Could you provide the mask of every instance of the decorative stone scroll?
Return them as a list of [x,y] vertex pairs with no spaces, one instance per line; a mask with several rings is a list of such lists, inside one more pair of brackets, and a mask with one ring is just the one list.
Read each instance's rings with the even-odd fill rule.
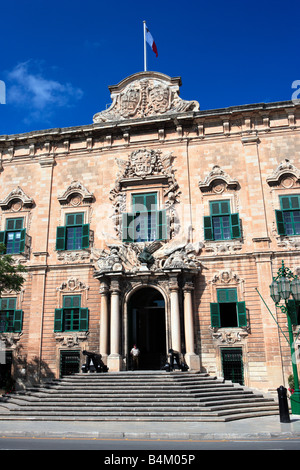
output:
[[62,195],[58,197],[60,204],[64,205],[69,204],[75,206],[79,205],[82,203],[88,203],[92,202],[94,197],[92,193],[90,193],[84,185],[78,181],[73,181]]
[[300,170],[296,166],[291,163],[289,159],[284,159],[278,166],[274,171],[266,180],[269,186],[277,186],[281,185],[283,187],[287,189],[292,187],[296,184],[300,185]]
[[112,121],[116,121],[153,116],[199,110],[199,103],[196,101],[186,101],[179,98],[179,89],[181,85],[181,78],[172,78],[164,74],[156,72],[142,72],[133,75],[122,81],[117,85],[109,87],[111,94],[112,103],[109,109],[95,114],[93,118],[94,123]]
[[165,185],[163,194],[164,198],[164,205],[168,212],[170,223],[170,237],[174,236],[179,231],[179,222],[175,207],[176,203],[178,203],[181,192],[175,177],[175,171],[173,167],[173,161],[175,158],[171,151],[164,154],[159,150],[143,148],[132,152],[127,160],[123,160],[117,157],[116,161],[119,169],[114,187],[110,192],[110,200],[112,201],[114,209],[113,220],[115,229],[119,237],[121,236],[121,217],[123,212],[126,212],[126,194],[122,190],[125,185],[134,178],[142,183],[148,179],[160,178],[164,181]]
[[33,206],[34,202],[32,198],[28,197],[22,189],[18,185],[15,189],[10,192],[6,198],[0,201],[0,207],[4,210],[12,209],[12,210],[17,212],[23,208],[30,208]]
[[199,182],[199,187],[202,192],[208,192],[210,191],[218,194],[222,193],[226,189],[233,190],[237,189],[239,185],[238,181],[233,179],[219,166],[216,164],[208,175],[204,180]]
[[141,271],[161,272],[165,270],[180,269],[190,271],[201,272],[203,267],[199,258],[202,248],[202,243],[178,243],[170,242],[164,246],[160,241],[156,241],[149,243],[128,243],[109,245],[108,249],[100,250],[93,249],[92,256],[95,266],[96,271],[100,273],[129,272],[134,273]]

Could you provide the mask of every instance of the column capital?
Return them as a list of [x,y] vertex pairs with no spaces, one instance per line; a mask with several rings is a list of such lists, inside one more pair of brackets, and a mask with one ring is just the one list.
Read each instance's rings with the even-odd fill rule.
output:
[[182,288],[183,292],[190,292],[194,290],[194,283],[191,281],[186,281],[183,286]]
[[107,282],[106,281],[102,280],[100,284],[100,288],[99,290],[100,294],[104,296],[107,295],[108,295],[109,291],[109,287]]
[[119,280],[115,278],[116,279],[112,279],[110,285],[110,289],[109,289],[111,294],[119,294],[121,292],[120,287]]
[[177,274],[172,274],[174,275],[169,274],[169,284],[168,282],[169,289],[171,292],[178,291],[179,289]]

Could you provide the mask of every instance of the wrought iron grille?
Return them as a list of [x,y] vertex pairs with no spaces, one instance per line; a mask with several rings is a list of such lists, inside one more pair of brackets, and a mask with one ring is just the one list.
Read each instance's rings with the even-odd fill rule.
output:
[[235,383],[239,383],[240,385],[244,385],[244,375],[242,355],[242,348],[225,348],[221,350],[222,356],[222,364],[224,379],[226,380],[230,380]]

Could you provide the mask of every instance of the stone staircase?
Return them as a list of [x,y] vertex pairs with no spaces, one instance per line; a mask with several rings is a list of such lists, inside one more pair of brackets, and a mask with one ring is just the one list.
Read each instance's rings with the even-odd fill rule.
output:
[[201,373],[177,372],[166,373],[161,371],[155,372],[123,372],[96,374],[77,374],[48,382],[41,385],[11,394],[0,397],[0,420],[21,420],[28,419],[32,420],[89,421],[180,421],[205,422],[218,421],[222,422],[253,417],[279,414],[278,405],[274,399],[265,397],[262,393],[246,389],[239,385]]

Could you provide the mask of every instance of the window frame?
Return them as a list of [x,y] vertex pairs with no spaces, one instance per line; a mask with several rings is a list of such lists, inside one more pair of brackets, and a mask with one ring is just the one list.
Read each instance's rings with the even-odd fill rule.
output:
[[[65,226],[58,226],[56,229],[56,251],[76,251],[84,249],[89,248],[90,225],[84,223],[85,216],[85,212],[79,211],[81,212],[71,212],[65,214]],[[80,237],[76,236],[76,231],[72,237],[68,238],[68,231],[70,234],[71,229],[75,229],[81,227]],[[76,222],[76,218],[80,216],[82,217],[82,223],[80,224]],[[81,239],[80,246],[76,246],[76,240]],[[70,223],[70,218],[74,216],[74,223]],[[67,242],[73,240],[71,248]]]
[[[230,328],[247,327],[248,323],[247,316],[245,301],[238,301],[237,288],[217,288],[217,302],[210,302],[211,324],[212,327],[223,328]],[[236,313],[236,325],[229,325],[223,326],[222,323],[220,304],[230,304],[235,303]]]
[[[2,332],[2,326],[0,326],[0,332],[3,333],[11,333],[9,332],[17,333],[22,331],[23,321],[23,311],[16,308],[17,302],[17,297],[4,297],[0,299],[0,323],[5,322],[6,323],[4,328]],[[8,308],[4,308],[3,304],[6,302]],[[12,301],[13,305],[9,305]]]
[[[300,194],[290,194],[286,195],[279,195],[280,210],[275,210],[275,215],[277,227],[278,234],[288,236],[300,236],[300,223],[299,226],[299,230],[296,234],[295,212],[299,212],[299,218],[300,216]],[[291,224],[288,224],[292,226],[292,233],[287,233],[287,227],[288,223],[285,219],[285,214],[290,214],[291,220]],[[293,207],[292,199],[297,197],[297,207]],[[286,200],[288,203],[288,207],[284,207]]]
[[[131,193],[131,212],[124,212],[122,215],[122,242],[132,242],[136,243],[143,242],[149,242],[159,240],[167,240],[167,221],[166,210],[158,210],[158,192],[140,192],[140,193]],[[155,203],[149,207],[146,199],[151,197],[155,197]],[[143,226],[141,231],[139,233],[143,235],[140,237],[137,236],[137,228],[140,224]],[[143,199],[143,203],[137,203],[135,200],[139,198]]]
[[[240,224],[239,213],[232,213],[230,205],[230,199],[226,199],[222,200],[215,200],[209,201],[210,216],[204,216],[203,223],[204,221],[204,236],[205,240],[225,241],[234,239],[241,238],[241,229]],[[228,220],[228,228],[230,233],[230,237],[225,237],[225,220]],[[221,237],[215,235],[217,234],[216,225],[217,219],[219,219],[220,225]],[[218,206],[218,211],[214,209]]]
[[[84,331],[88,331],[89,316],[89,312],[87,308],[81,308],[81,295],[75,294],[77,295],[63,295],[63,304],[62,308],[55,309],[54,320],[54,332],[69,332]],[[78,324],[78,328],[74,327],[76,321]],[[67,319],[70,322],[70,328],[67,323]],[[67,301],[71,301],[69,305],[67,305]],[[66,318],[70,315],[69,319]],[[75,316],[78,315],[78,318]]]
[[[6,248],[5,253],[11,255],[24,253],[25,249],[26,228],[25,230],[24,225],[24,217],[12,217],[6,219],[5,224],[5,230],[0,232],[0,243],[4,244]],[[13,234],[12,244],[12,248],[8,247],[8,240],[9,234]],[[20,227],[16,227],[18,222],[21,222]],[[13,222],[13,228],[8,226]],[[19,234],[19,238],[17,242],[16,235]]]

